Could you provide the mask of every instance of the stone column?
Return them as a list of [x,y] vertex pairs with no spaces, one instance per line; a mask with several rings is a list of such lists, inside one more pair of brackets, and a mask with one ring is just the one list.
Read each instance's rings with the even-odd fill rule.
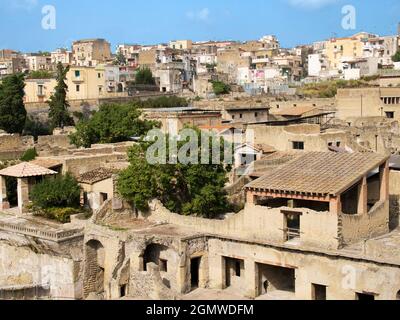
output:
[[259,296],[259,274],[257,265],[254,260],[245,260],[245,276],[246,290],[245,295],[247,298],[254,299]]
[[0,176],[0,210],[2,210],[9,209],[9,205],[7,201],[7,195],[6,184],[6,180],[4,176]]
[[19,212],[22,214],[26,212],[26,207],[29,203],[29,179],[27,178],[19,178],[17,179],[18,185],[17,189],[18,197],[18,204]]
[[385,164],[380,167],[380,200],[383,201],[388,201],[389,199],[389,162],[386,162]]
[[342,206],[340,196],[336,196],[338,197],[331,198],[330,203],[330,212],[338,215],[342,213]]
[[361,181],[361,182],[359,186],[359,190],[358,207],[358,214],[367,214],[368,212],[368,189],[367,178],[365,175]]

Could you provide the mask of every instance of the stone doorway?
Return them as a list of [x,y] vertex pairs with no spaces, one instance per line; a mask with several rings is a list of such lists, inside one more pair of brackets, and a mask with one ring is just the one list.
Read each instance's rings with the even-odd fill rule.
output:
[[191,290],[195,290],[199,288],[200,284],[200,273],[201,257],[196,257],[198,258],[192,258],[190,262],[191,282]]

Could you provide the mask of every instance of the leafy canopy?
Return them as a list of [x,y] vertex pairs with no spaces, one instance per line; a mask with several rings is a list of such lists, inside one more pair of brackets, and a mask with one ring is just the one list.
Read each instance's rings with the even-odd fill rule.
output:
[[63,208],[67,207],[78,208],[80,204],[80,195],[81,189],[75,178],[72,175],[68,174],[67,175],[47,178],[40,183],[34,186],[30,194],[30,197],[34,206],[42,209],[55,208]]
[[49,117],[52,127],[58,127],[62,128],[65,126],[74,125],[73,119],[68,112],[69,104],[67,100],[67,95],[68,87],[65,81],[67,74],[69,70],[69,66],[65,67],[60,63],[58,63],[57,68],[57,73],[56,77],[57,81],[57,86],[55,87],[55,91],[48,102],[50,108]]
[[22,133],[25,125],[27,114],[24,104],[24,89],[25,85],[24,80],[24,76],[21,74],[15,74],[10,76],[5,77],[0,85],[0,129],[12,134],[17,133]]
[[135,80],[135,84],[140,85],[153,85],[155,84],[155,80],[152,73],[150,69],[146,67],[139,69],[136,74]]
[[100,143],[116,143],[130,140],[131,137],[140,137],[159,124],[153,121],[142,120],[139,118],[141,113],[137,106],[133,103],[129,103],[127,104],[104,104],[100,106],[99,111],[95,112],[90,119],[81,119],[76,126],[76,132],[70,135],[71,143],[78,147],[89,147],[93,144]]
[[[227,179],[227,173],[231,168],[224,165],[222,161],[218,164],[184,164],[180,163],[174,164],[169,161],[173,159],[173,155],[168,157],[166,164],[150,164],[146,158],[146,153],[152,143],[144,140],[130,149],[129,156],[130,166],[120,174],[117,185],[118,191],[122,197],[129,201],[138,209],[144,211],[148,210],[148,201],[157,198],[171,211],[185,215],[194,215],[209,218],[214,218],[218,215],[227,212],[231,209],[224,190]],[[202,148],[196,150],[195,157],[201,160]],[[182,150],[181,148],[188,140],[177,142],[178,150]],[[159,151],[168,155],[170,142],[167,142],[165,151]],[[214,136],[208,140],[210,150],[213,140],[218,139]],[[209,163],[211,163],[212,151],[209,155]],[[196,130],[200,142],[200,131]]]
[[213,90],[216,95],[221,95],[230,93],[231,90],[229,85],[225,84],[224,82],[218,81],[214,81],[212,82],[213,88]]
[[395,52],[397,53],[392,57],[393,62],[400,62],[400,51]]

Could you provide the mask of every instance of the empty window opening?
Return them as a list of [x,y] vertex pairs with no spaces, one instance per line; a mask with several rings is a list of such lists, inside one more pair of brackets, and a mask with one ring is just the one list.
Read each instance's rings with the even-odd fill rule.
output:
[[372,301],[376,300],[376,295],[371,293],[356,293],[356,300],[365,301]]
[[256,161],[257,159],[257,155],[255,154],[241,154],[241,161],[240,165],[249,165]]
[[327,202],[314,201],[302,200],[298,200],[286,198],[259,198],[257,203],[261,206],[265,206],[271,208],[279,208],[284,207],[295,208],[308,209],[319,212],[329,212],[329,203]]
[[199,288],[200,272],[200,270],[201,258],[194,258],[190,260],[192,261],[191,262],[190,266],[191,270],[191,286],[192,290]]
[[244,270],[244,260],[237,259],[231,258],[225,258],[226,274],[226,287],[230,287],[235,285],[239,282]]
[[159,266],[161,272],[163,268],[167,268],[167,265],[161,265],[162,261],[168,261],[165,259],[161,258],[165,253],[168,249],[167,247],[162,245],[156,244],[149,244],[143,254],[143,271],[147,271],[148,270],[147,266],[149,263],[153,263]]
[[386,117],[389,119],[394,119],[394,112],[385,112]]
[[104,201],[105,203],[108,199],[108,194],[106,193],[100,193],[100,205],[104,204]]
[[305,146],[304,147],[304,142],[294,141],[293,143],[292,141],[293,147],[293,149],[296,150],[304,150]]
[[396,296],[396,300],[400,300],[400,291],[398,291]]
[[282,211],[284,215],[285,221],[285,239],[286,241],[290,241],[294,239],[300,238],[300,227],[301,223],[300,221],[301,217],[301,213],[294,212]]
[[327,300],[327,287],[322,285],[314,284],[312,284],[312,298],[313,300],[322,301]]
[[277,291],[283,291],[293,293],[295,292],[295,269],[275,266],[263,264],[257,264],[259,275],[259,281],[260,295],[268,294]]

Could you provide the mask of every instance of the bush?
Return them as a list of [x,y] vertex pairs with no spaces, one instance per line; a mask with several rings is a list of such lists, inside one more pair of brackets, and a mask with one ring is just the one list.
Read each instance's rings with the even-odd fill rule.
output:
[[26,151],[20,159],[20,160],[24,162],[28,162],[33,160],[38,156],[37,152],[35,148],[31,148]]
[[152,73],[150,69],[148,68],[142,68],[138,71],[137,71],[135,79],[135,84],[140,85],[154,85],[155,83],[155,81]]
[[186,107],[190,104],[189,103],[185,98],[181,98],[176,96],[172,96],[168,97],[164,96],[162,97],[154,98],[143,101],[138,100],[136,103],[138,107],[146,109],[159,108],[169,108]]
[[221,95],[230,93],[231,90],[229,85],[225,84],[224,82],[218,81],[214,81],[213,83],[212,81],[213,89],[214,93],[217,95]]
[[68,208],[53,208],[43,209],[37,208],[39,209],[34,210],[34,215],[43,217],[47,219],[55,220],[61,223],[70,223],[71,221],[70,217],[73,215],[81,213],[79,212],[81,211],[75,208],[71,208],[67,207]]
[[34,207],[43,210],[54,208],[64,208],[68,207],[73,208],[79,208],[80,202],[80,197],[81,189],[76,179],[69,174],[52,178],[47,178],[33,187],[30,196]]

